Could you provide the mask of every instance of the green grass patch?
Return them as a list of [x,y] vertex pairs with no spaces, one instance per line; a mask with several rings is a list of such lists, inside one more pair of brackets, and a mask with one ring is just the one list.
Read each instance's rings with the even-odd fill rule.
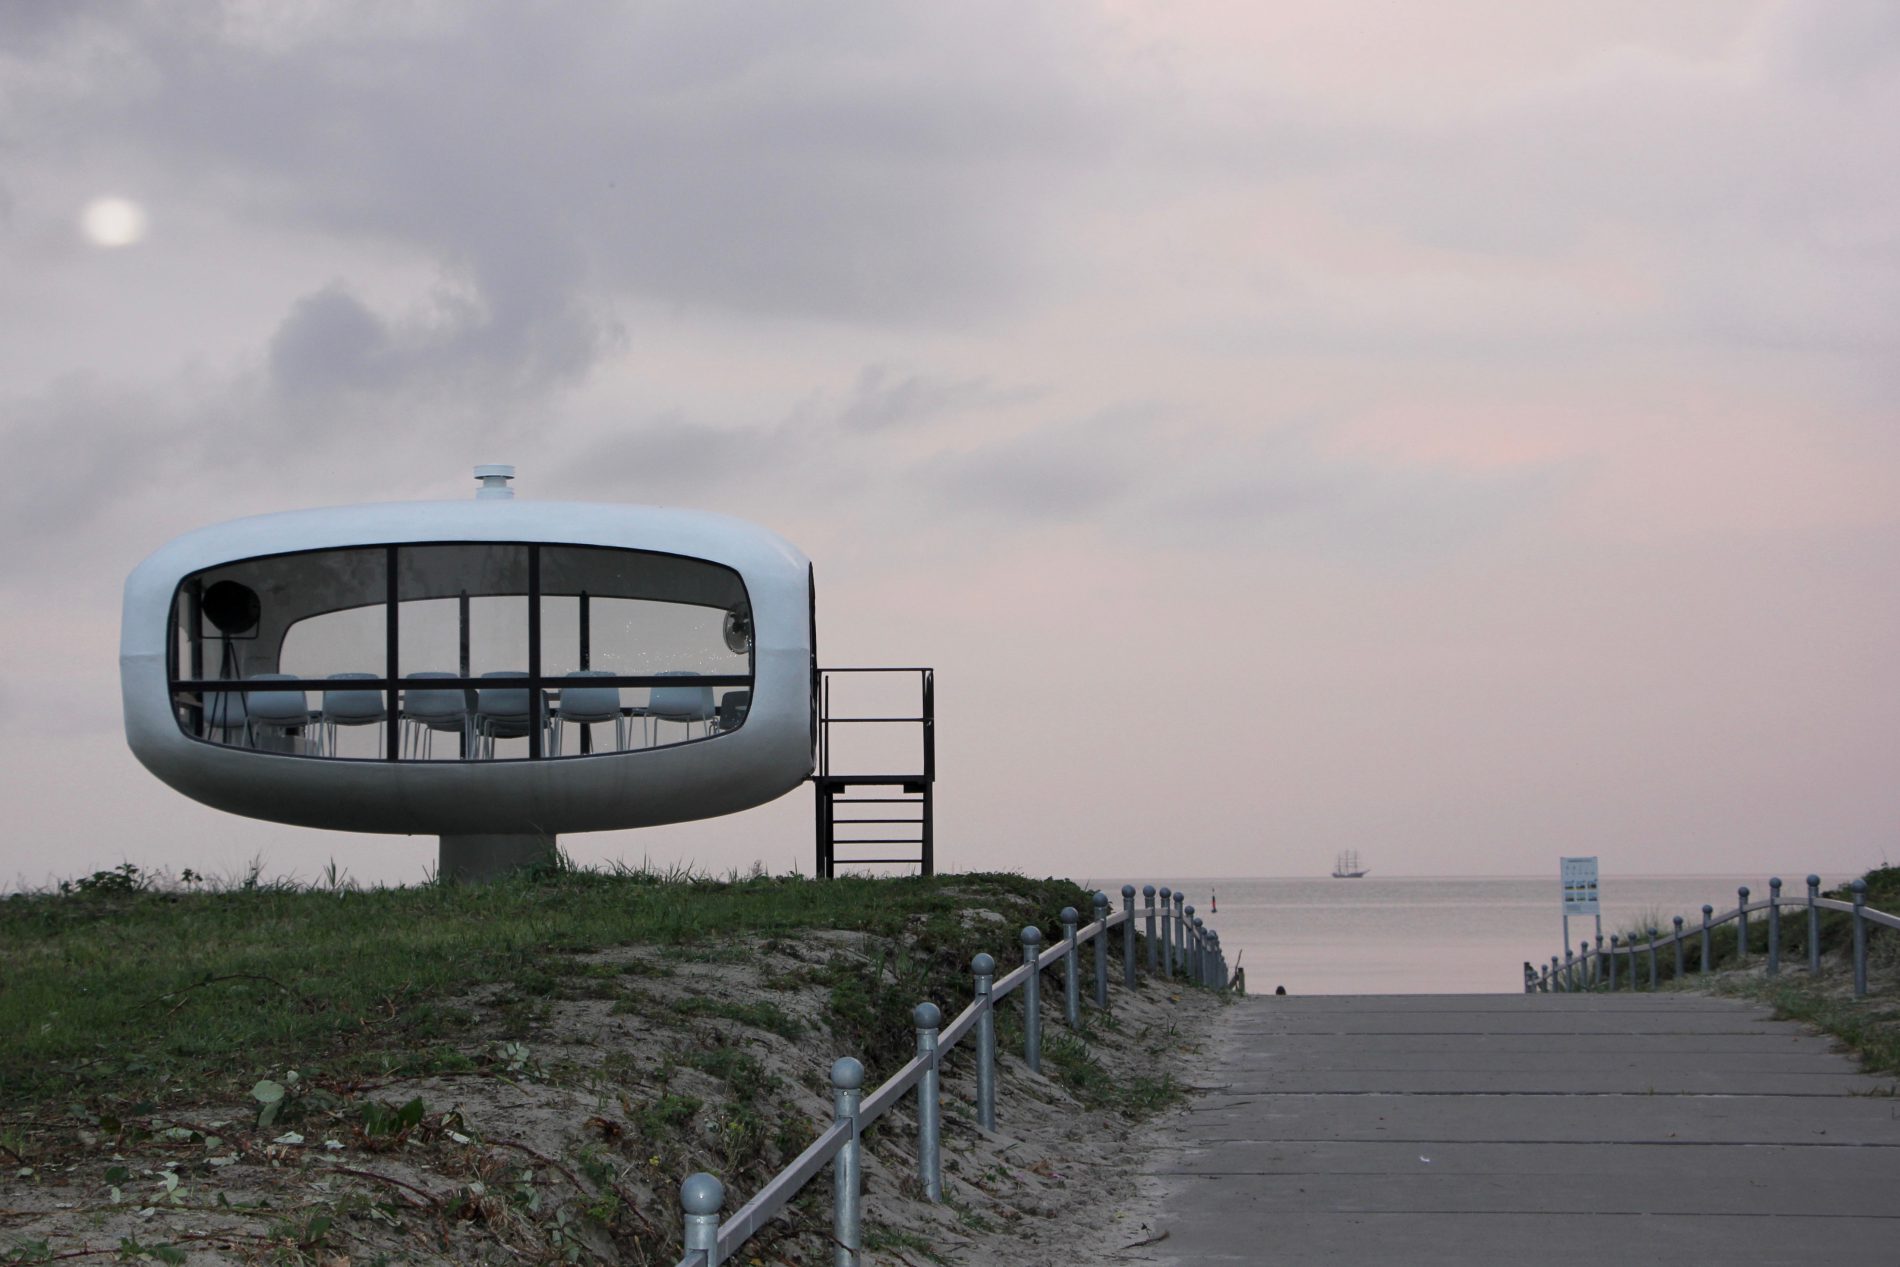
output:
[[686,1017],[712,1017],[729,1020],[754,1028],[761,1029],[787,1039],[794,1039],[806,1032],[804,1023],[770,1002],[745,1003],[696,995],[680,999],[672,1009],[675,1015]]
[[[1054,912],[1083,895],[1071,882],[1008,875],[895,879],[707,878],[643,872],[554,871],[481,886],[439,885],[361,890],[337,884],[311,890],[248,880],[223,891],[161,891],[125,868],[53,891],[0,900],[0,1109],[20,1110],[69,1101],[103,1104],[243,1097],[258,1078],[298,1068],[306,1079],[342,1081],[470,1067],[491,1058],[468,1049],[479,1022],[501,1022],[503,1038],[522,1038],[555,998],[602,995],[625,965],[606,970],[579,957],[622,946],[656,946],[680,958],[716,963],[754,957],[733,939],[819,928],[865,933],[866,959],[838,955],[821,971],[832,989],[834,1031],[877,1072],[908,1058],[910,1007],[928,997],[949,1005],[969,994],[968,959],[980,949],[1005,957],[1021,924],[1035,919],[1050,933]],[[711,999],[695,1006],[780,1033],[793,1031],[795,1018],[764,1005],[735,1016]],[[967,929],[958,918],[973,892],[1012,922]]]
[[1860,999],[1829,992],[1804,977],[1767,979],[1763,978],[1724,983],[1724,991],[1756,998],[1770,1005],[1779,1019],[1791,1019],[1807,1023],[1839,1039],[1857,1055],[1867,1072],[1900,1076],[1900,1009],[1891,998],[1871,997]]
[[1119,1081],[1103,1068],[1089,1045],[1095,1033],[1087,1024],[1079,1034],[1058,1028],[1044,1030],[1042,1053],[1045,1071],[1051,1074],[1087,1107],[1115,1110],[1139,1117],[1167,1108],[1186,1098],[1186,1090],[1167,1073]]

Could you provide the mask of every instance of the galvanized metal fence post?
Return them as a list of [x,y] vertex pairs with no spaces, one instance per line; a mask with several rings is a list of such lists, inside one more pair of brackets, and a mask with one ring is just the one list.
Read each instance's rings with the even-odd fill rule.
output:
[[1819,875],[1811,874],[1806,878],[1808,893],[1808,961],[1810,975],[1818,975],[1820,971],[1820,912],[1816,903],[1819,896],[1820,880]]
[[1094,1003],[1099,1008],[1106,1008],[1108,1004],[1108,933],[1106,925],[1110,900],[1106,892],[1098,891],[1092,897],[1094,921],[1099,927],[1094,940]]
[[1590,944],[1587,940],[1579,944],[1578,959],[1578,973],[1581,991],[1590,991],[1594,989],[1595,983],[1593,977],[1594,962],[1590,955]]
[[1171,978],[1174,974],[1175,959],[1173,941],[1172,889],[1164,885],[1159,889],[1162,963],[1163,975]]
[[1191,905],[1186,909],[1190,918],[1188,947],[1189,979],[1193,984],[1204,984],[1205,937],[1203,920],[1194,913],[1194,909]]
[[1712,971],[1713,941],[1710,921],[1713,913],[1713,906],[1705,903],[1702,908],[1702,956],[1700,972],[1705,975]]
[[850,1123],[850,1132],[834,1161],[834,1267],[861,1267],[861,1199],[862,1173],[861,1136],[857,1120],[864,1076],[863,1065],[856,1058],[844,1057],[836,1061],[831,1070],[836,1120]]
[[1659,986],[1658,957],[1657,941],[1658,930],[1652,927],[1647,930],[1648,934],[1648,946],[1647,944],[1650,989],[1654,992]]
[[684,1248],[688,1255],[696,1251],[704,1251],[704,1267],[713,1267],[718,1261],[717,1238],[724,1198],[724,1186],[718,1178],[705,1172],[697,1172],[688,1176],[681,1184],[680,1199],[684,1214]]
[[1565,988],[1568,993],[1576,990],[1576,976],[1575,972],[1576,962],[1575,953],[1567,944],[1564,949],[1563,968],[1565,979]]
[[1550,963],[1549,976],[1554,992],[1565,992],[1564,985],[1559,966],[1560,962],[1558,956],[1552,954]]
[[[1198,955],[1197,932],[1198,922],[1195,918],[1195,906],[1187,903],[1181,910],[1177,921],[1181,934],[1180,959],[1183,974],[1190,983],[1198,982]],[[1182,896],[1177,893],[1177,901]]]
[[918,1156],[919,1176],[926,1198],[934,1204],[942,1199],[940,1063],[938,1051],[938,1039],[942,1018],[941,1010],[933,1003],[925,1000],[913,1009],[913,1021],[917,1031],[917,1053],[926,1063],[917,1087]]
[[1867,992],[1866,922],[1864,916],[1866,885],[1864,880],[1856,879],[1851,885],[1853,907],[1852,911],[1854,992],[1855,997],[1864,997]]
[[1747,960],[1748,946],[1748,914],[1747,909],[1750,890],[1746,885],[1738,887],[1737,960],[1738,966],[1744,966]]
[[1685,957],[1683,941],[1683,933],[1684,921],[1682,916],[1672,916],[1674,928],[1673,936],[1674,948],[1674,977],[1679,980],[1685,975]]
[[1134,901],[1135,889],[1132,884],[1123,884],[1122,889],[1124,920],[1122,928],[1123,970],[1125,988],[1131,990],[1137,987],[1136,962],[1136,930]]
[[976,1073],[977,1111],[979,1125],[986,1131],[995,1131],[995,1023],[992,993],[995,959],[987,953],[978,953],[972,960],[975,1000],[979,1007],[976,1031],[977,1048]]
[[1158,971],[1157,917],[1155,908],[1156,888],[1153,884],[1144,884],[1142,891],[1144,899],[1147,946],[1147,970],[1152,974]]
[[1065,944],[1064,962],[1065,972],[1065,1016],[1067,1025],[1072,1029],[1080,1026],[1079,953],[1077,941],[1078,911],[1072,906],[1065,906],[1058,915],[1064,930],[1063,936]]
[[1184,910],[1185,894],[1179,891],[1174,894],[1175,954],[1176,972],[1185,973],[1186,969],[1187,926],[1185,917],[1192,912]]
[[1023,986],[1025,1062],[1032,1071],[1040,1072],[1041,1041],[1040,972],[1037,963],[1042,935],[1038,927],[1032,925],[1023,927],[1020,936],[1023,947],[1025,963],[1029,969]]
[[1592,982],[1593,988],[1603,984],[1605,976],[1603,937],[1599,932],[1594,938],[1594,955],[1592,969]]
[[1771,877],[1769,884],[1770,889],[1768,919],[1768,947],[1767,976],[1778,976],[1780,964],[1780,893],[1783,881],[1778,877]]
[[1617,957],[1621,939],[1619,934],[1613,933],[1610,938],[1611,944],[1609,959],[1609,974],[1608,981],[1610,991],[1614,992],[1617,987],[1618,976]]

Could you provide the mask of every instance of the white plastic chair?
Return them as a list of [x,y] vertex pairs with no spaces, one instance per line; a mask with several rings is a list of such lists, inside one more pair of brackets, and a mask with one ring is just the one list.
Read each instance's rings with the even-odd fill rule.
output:
[[[483,749],[482,755],[492,759],[496,739],[525,737],[540,720],[531,710],[530,693],[525,687],[512,688],[484,687],[478,689],[475,722],[475,731]],[[482,679],[526,679],[526,671],[499,670],[481,674]]]
[[582,670],[565,674],[560,692],[559,709],[550,722],[550,755],[561,756],[565,725],[571,723],[583,726],[611,722],[615,728],[616,752],[626,749],[625,720],[622,713],[619,687],[609,685],[588,685],[586,679],[615,676],[610,670]]
[[[461,688],[417,688],[412,686],[404,691],[401,703],[403,755],[406,759],[432,759],[433,735],[439,732],[470,735],[471,719],[466,692]],[[422,671],[406,675],[406,680],[453,678],[460,675],[444,671]]]
[[[377,689],[326,688],[323,693],[321,716],[323,726],[325,755],[338,756],[337,739],[339,727],[373,725],[386,722],[388,717],[384,691]],[[348,681],[375,680],[378,674],[354,672],[328,674],[328,681]],[[384,748],[383,729],[377,729],[378,756],[382,756]]]
[[[716,714],[712,688],[706,685],[669,685],[651,687],[647,715],[654,724],[655,745],[659,743],[659,721],[682,722],[687,728],[687,737],[692,738],[692,728],[695,723],[701,724],[703,734],[710,734],[713,720]],[[656,675],[661,677],[696,678],[698,674],[682,671],[670,671]]]
[[[305,730],[310,724],[307,695],[301,690],[261,690],[251,689],[244,692],[249,721],[248,743],[259,747],[266,731],[275,731],[287,737],[292,730]],[[254,683],[295,680],[293,675],[280,673],[253,674],[246,680]]]

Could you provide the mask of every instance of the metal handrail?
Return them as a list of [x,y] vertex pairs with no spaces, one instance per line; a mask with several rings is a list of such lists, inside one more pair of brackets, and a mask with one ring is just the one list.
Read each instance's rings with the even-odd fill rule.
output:
[[[815,766],[820,777],[831,776],[831,728],[835,725],[873,724],[908,724],[920,726],[923,764],[922,782],[935,782],[934,668],[918,666],[845,666],[818,668],[815,728],[816,743]],[[841,674],[890,674],[917,675],[920,702],[918,715],[836,715],[830,709],[830,677]]]
[[[987,1128],[994,1125],[996,1060],[992,1019],[997,1001],[1021,989],[1025,995],[1024,1059],[1032,1070],[1040,1070],[1040,977],[1042,970],[1065,963],[1066,1017],[1072,1027],[1079,1024],[1080,947],[1095,947],[1095,1004],[1105,1008],[1109,983],[1107,932],[1124,927],[1122,985],[1126,990],[1138,987],[1136,938],[1147,941],[1147,969],[1152,975],[1185,976],[1188,984],[1224,990],[1232,985],[1217,933],[1191,914],[1179,894],[1144,885],[1147,906],[1136,909],[1134,885],[1122,886],[1123,908],[1110,917],[1106,893],[1093,896],[1098,918],[1081,927],[1074,907],[1060,912],[1065,935],[1040,952],[1041,930],[1032,924],[1021,932],[1025,963],[996,979],[994,957],[980,953],[972,963],[976,997],[945,1026],[936,1005],[922,1002],[912,1013],[918,1029],[918,1053],[874,1090],[861,1098],[862,1066],[852,1058],[839,1059],[831,1070],[838,1116],[821,1134],[730,1218],[719,1220],[725,1189],[718,1179],[702,1172],[689,1176],[680,1189],[686,1228],[686,1252],[677,1267],[719,1267],[829,1164],[833,1171],[835,1267],[858,1267],[862,1260],[860,1240],[861,1135],[864,1128],[892,1109],[907,1092],[918,1091],[919,1174],[928,1200],[941,1200],[941,1064],[945,1054],[976,1033],[978,1118]],[[1167,940],[1166,956],[1157,956],[1157,938]],[[1146,919],[1145,930],[1135,927],[1136,916]]]
[[[790,1164],[776,1175],[750,1201],[719,1227],[719,1257],[723,1259],[733,1254],[833,1159],[851,1133],[851,1123],[847,1120],[834,1122]],[[684,1263],[704,1262],[703,1255],[694,1255]]]
[[1624,957],[1628,988],[1637,989],[1637,953],[1647,954],[1650,988],[1659,985],[1658,951],[1665,946],[1674,950],[1674,976],[1685,975],[1683,947],[1695,936],[1701,939],[1700,972],[1708,973],[1715,957],[1713,931],[1730,922],[1739,923],[1735,938],[1738,957],[1744,962],[1748,954],[1747,915],[1766,911],[1769,925],[1766,969],[1769,975],[1778,975],[1782,948],[1781,921],[1784,910],[1805,910],[1808,916],[1807,947],[1809,973],[1818,975],[1820,912],[1831,911],[1848,915],[1852,922],[1854,993],[1857,998],[1867,994],[1867,923],[1900,930],[1900,916],[1865,906],[1865,880],[1854,880],[1847,888],[1854,895],[1851,902],[1819,896],[1819,876],[1809,875],[1805,899],[1781,899],[1782,881],[1777,877],[1769,880],[1770,897],[1750,902],[1746,886],[1737,889],[1738,905],[1718,916],[1711,905],[1704,905],[1700,925],[1686,925],[1683,916],[1673,917],[1674,930],[1666,935],[1651,927],[1643,940],[1612,935],[1607,950],[1600,935],[1593,946],[1585,941],[1579,951],[1567,947],[1546,966],[1523,965],[1525,993],[1591,991],[1606,985],[1612,992],[1619,987],[1618,956]]

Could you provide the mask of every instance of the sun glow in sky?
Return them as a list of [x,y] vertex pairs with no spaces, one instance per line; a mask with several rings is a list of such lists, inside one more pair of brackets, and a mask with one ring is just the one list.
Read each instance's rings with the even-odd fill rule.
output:
[[81,216],[81,227],[86,238],[95,245],[110,248],[130,246],[144,238],[147,228],[147,217],[143,208],[135,202],[121,197],[100,197],[86,204]]
[[[474,462],[513,461],[520,495],[707,507],[765,523],[817,561],[821,655],[829,664],[933,664],[939,672],[939,856],[946,865],[1101,875],[1321,874],[1349,847],[1380,873],[1544,873],[1572,853],[1627,872],[1851,872],[1891,856],[1900,812],[1900,218],[1900,9],[1885,0],[1567,0],[903,6],[843,0],[800,6],[20,6],[0,11],[0,418],[12,471],[0,572],[0,882],[29,884],[118,864],[313,874],[332,858],[358,878],[418,878],[434,844],[252,824],[196,806],[138,769],[122,742],[115,669],[119,585],[141,556],[198,524],[302,505],[467,495]],[[731,820],[565,840],[578,858],[809,867],[810,804],[804,792]]]

